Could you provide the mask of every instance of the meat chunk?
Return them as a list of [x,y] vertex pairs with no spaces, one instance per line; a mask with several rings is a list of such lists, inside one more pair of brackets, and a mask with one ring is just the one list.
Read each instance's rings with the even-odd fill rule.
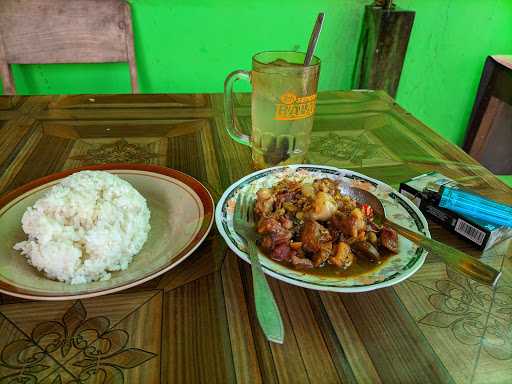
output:
[[263,188],[258,190],[256,194],[257,196],[255,205],[254,210],[255,213],[258,217],[269,216],[272,212],[275,201],[275,197],[272,194],[272,190],[267,188]]
[[333,256],[329,257],[328,263],[339,268],[346,269],[351,266],[354,260],[354,256],[351,250],[349,245],[343,242],[339,242],[336,247],[336,250]]
[[304,250],[308,252],[315,253],[320,252],[322,244],[328,242],[332,240],[331,236],[328,230],[316,221],[312,220],[306,220],[303,227],[301,235],[301,239],[302,245]]
[[328,220],[331,218],[338,208],[337,204],[333,197],[329,194],[325,192],[318,192],[315,196],[311,208],[307,213],[308,217],[313,220],[318,220],[323,221]]
[[317,267],[321,266],[323,264],[328,260],[331,255],[332,251],[332,242],[329,241],[321,244],[320,249],[317,253],[313,255],[312,260],[314,266]]
[[297,256],[293,255],[291,258],[291,261],[294,266],[298,268],[311,268],[313,267],[313,263],[309,259],[305,258],[301,258]]
[[261,234],[266,233],[270,233],[277,230],[277,228],[281,227],[281,225],[278,220],[275,219],[271,217],[269,218],[262,218],[258,223],[257,228],[257,232]]
[[288,218],[289,217],[283,216],[279,219],[280,224],[281,222],[282,227],[288,230],[292,229],[293,225],[293,221]]
[[273,218],[264,218],[258,222],[257,232],[261,234],[270,234],[275,242],[278,243],[284,242],[290,240],[292,233],[288,229],[284,228],[282,224],[277,220]]
[[354,253],[358,256],[365,258],[372,262],[380,262],[380,258],[381,258],[380,254],[377,249],[370,242],[366,241],[358,241],[351,244],[351,248]]
[[286,244],[287,246],[292,236],[292,232],[289,230],[283,227],[281,223],[277,220],[271,217],[269,218],[264,218],[259,221],[257,228],[257,232],[263,235],[260,241],[260,245],[265,252],[270,252],[274,250],[274,248],[281,244]]
[[271,255],[272,259],[274,259],[278,261],[290,261],[293,252],[288,244],[284,243],[277,245],[272,251]]
[[392,229],[387,227],[383,227],[380,234],[380,242],[382,246],[383,247],[389,250],[394,253],[398,253],[398,236],[396,231]]
[[360,231],[364,231],[366,227],[366,223],[365,216],[359,208],[355,208],[348,214],[341,214],[333,216],[331,220],[333,226],[341,231],[345,235],[349,237],[356,237],[359,235]]
[[271,236],[269,235],[265,235],[261,237],[259,244],[262,249],[265,253],[271,253],[272,250],[274,246],[274,242]]

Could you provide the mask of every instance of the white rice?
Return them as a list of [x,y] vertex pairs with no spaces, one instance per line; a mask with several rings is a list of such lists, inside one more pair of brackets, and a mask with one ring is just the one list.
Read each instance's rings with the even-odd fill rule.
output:
[[86,283],[99,280],[107,280],[111,277],[109,271],[125,270],[134,256],[140,251],[148,236],[150,213],[145,198],[127,182],[118,177],[107,172],[97,171],[82,171],[69,176],[53,187],[31,207],[27,209],[22,218],[23,231],[28,235],[28,240],[15,244],[14,249],[19,250],[25,255],[29,263],[46,274],[48,278],[74,284]]

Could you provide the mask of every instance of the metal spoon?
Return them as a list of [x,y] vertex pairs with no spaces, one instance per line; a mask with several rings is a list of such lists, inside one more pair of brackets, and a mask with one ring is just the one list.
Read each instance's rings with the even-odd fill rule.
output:
[[309,42],[304,62],[304,66],[306,66],[310,65],[315,49],[317,44],[318,38],[322,28],[324,16],[324,12],[322,12],[318,14],[314,28],[311,36]]
[[442,258],[444,262],[459,271],[471,278],[484,284],[494,287],[499,279],[501,274],[500,272],[469,255],[445,244],[426,237],[421,234],[412,231],[400,225],[388,220],[385,216],[385,211],[383,206],[378,198],[368,191],[346,185],[341,185],[341,192],[351,197],[361,204],[367,204],[372,207],[374,214],[374,221],[378,224],[385,225],[395,230],[404,237],[421,247],[433,253]]

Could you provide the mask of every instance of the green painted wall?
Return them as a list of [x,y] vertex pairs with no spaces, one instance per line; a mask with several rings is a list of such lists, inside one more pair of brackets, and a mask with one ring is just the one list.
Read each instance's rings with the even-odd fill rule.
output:
[[452,142],[462,144],[486,57],[490,54],[512,54],[512,0],[395,0],[404,8],[416,10],[416,16],[397,96],[397,101],[417,117],[441,133]]
[[[226,74],[236,68],[249,68],[252,54],[265,49],[305,50],[311,28],[319,10],[327,14],[317,53],[322,60],[320,90],[349,89],[364,7],[371,0],[254,0],[248,1],[226,0],[130,0],[133,12],[140,87],[142,92],[221,92]],[[485,58],[488,53],[512,53],[512,0],[395,0],[401,7],[416,10],[416,18],[397,99],[405,108],[453,142],[461,143]],[[127,64],[76,65],[49,65],[15,66],[14,74],[18,92],[23,94],[98,93],[130,92]]]

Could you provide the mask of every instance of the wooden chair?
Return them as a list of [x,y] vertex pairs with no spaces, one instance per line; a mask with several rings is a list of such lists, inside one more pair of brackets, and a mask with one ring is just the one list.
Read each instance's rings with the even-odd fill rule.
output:
[[470,120],[463,149],[474,158],[494,173],[500,175],[512,175],[512,55],[495,55],[487,57]]
[[138,93],[137,76],[130,5],[125,0],[0,0],[0,77],[3,78],[4,94],[16,94],[10,64],[82,63],[128,62],[131,81],[132,93]]

